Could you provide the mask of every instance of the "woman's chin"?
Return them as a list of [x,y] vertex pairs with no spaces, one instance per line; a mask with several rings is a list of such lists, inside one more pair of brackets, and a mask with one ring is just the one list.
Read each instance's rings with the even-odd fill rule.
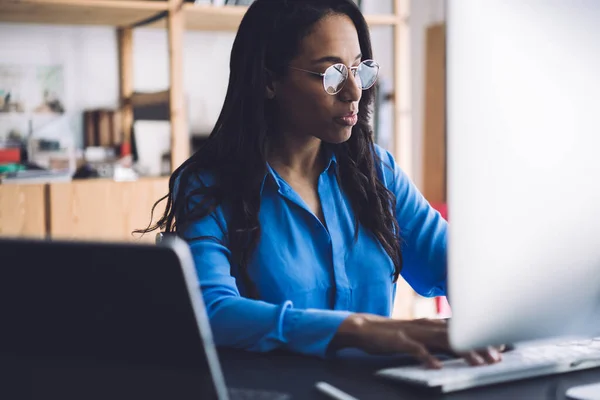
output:
[[326,136],[320,139],[326,142],[333,144],[340,144],[345,142],[351,138],[352,132],[352,127],[349,126],[342,129],[338,129]]

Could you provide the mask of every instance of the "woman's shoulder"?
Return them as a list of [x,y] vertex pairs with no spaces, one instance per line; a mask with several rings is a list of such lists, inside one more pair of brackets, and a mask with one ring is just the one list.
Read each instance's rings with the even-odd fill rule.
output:
[[224,214],[223,205],[216,199],[220,198],[219,193],[219,188],[217,184],[218,179],[217,174],[213,171],[205,169],[201,169],[183,168],[174,176],[173,197],[176,206],[176,219],[189,222],[199,221],[210,215],[212,218],[217,220],[219,227],[224,226]]
[[390,152],[375,143],[374,148],[375,166],[379,177],[387,188],[389,189],[398,175],[399,169],[398,165],[396,163],[394,158]]
[[388,165],[389,166],[395,166],[395,162],[394,158],[390,152],[382,147],[376,144],[374,144],[374,148],[376,159],[378,159],[380,163],[383,163]]
[[216,174],[212,171],[204,169],[198,170],[188,167],[176,171],[172,177],[173,183],[172,195],[174,203],[178,204],[179,212],[186,213],[195,208],[200,204],[205,204],[206,196],[214,195],[217,179]]
[[188,166],[188,167],[182,169],[174,176],[174,188],[176,193],[178,193],[180,187],[182,188],[184,193],[189,193],[198,189],[214,187],[217,181],[217,177],[215,172],[207,169],[194,169]]

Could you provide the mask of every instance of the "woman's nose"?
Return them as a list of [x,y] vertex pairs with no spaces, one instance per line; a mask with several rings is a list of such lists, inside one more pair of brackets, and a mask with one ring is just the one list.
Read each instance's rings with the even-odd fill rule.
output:
[[346,102],[359,101],[361,97],[362,93],[362,89],[360,79],[357,73],[356,75],[351,71],[349,71],[348,78],[339,94],[341,99]]

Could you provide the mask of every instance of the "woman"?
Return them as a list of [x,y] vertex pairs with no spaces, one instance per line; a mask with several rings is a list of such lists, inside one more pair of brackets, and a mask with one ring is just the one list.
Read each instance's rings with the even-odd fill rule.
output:
[[[187,239],[194,257],[202,292],[217,344],[262,352],[277,348],[321,356],[344,347],[356,347],[371,353],[409,352],[431,367],[440,367],[430,350],[449,350],[446,323],[437,320],[404,321],[390,320],[396,281],[400,273],[422,296],[446,295],[446,222],[432,209],[387,152],[374,145],[369,120],[379,66],[373,61],[368,26],[352,0],[256,0],[249,8],[240,25],[231,54],[229,87],[221,114],[206,144],[172,174],[166,212],[156,226]],[[473,364],[492,363],[500,359],[494,348],[464,356]]]

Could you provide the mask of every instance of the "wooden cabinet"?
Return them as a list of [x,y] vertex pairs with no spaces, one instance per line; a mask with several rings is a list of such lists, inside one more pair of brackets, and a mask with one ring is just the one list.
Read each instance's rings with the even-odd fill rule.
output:
[[[106,180],[89,180],[75,181],[71,183],[54,183],[48,185],[49,236],[54,239],[132,241],[153,242],[155,234],[147,234],[142,237],[138,234],[131,235],[133,230],[147,227],[150,222],[152,207],[157,200],[168,193],[168,178],[158,178],[156,179],[143,179],[132,182],[117,182]],[[162,202],[154,211],[154,223],[162,214],[166,203]]]
[[[150,222],[152,207],[157,200],[168,193],[168,178],[149,178],[131,182],[117,182],[109,180],[85,180],[68,183],[0,185],[0,236],[11,237],[25,237],[76,240],[88,240],[154,242],[155,233],[143,235],[132,234],[133,230],[147,227]],[[162,215],[166,203],[162,202],[154,211],[154,223]]]
[[0,185],[0,236],[11,237],[45,238],[47,232],[46,184],[34,184],[24,185],[11,184],[7,185]]

